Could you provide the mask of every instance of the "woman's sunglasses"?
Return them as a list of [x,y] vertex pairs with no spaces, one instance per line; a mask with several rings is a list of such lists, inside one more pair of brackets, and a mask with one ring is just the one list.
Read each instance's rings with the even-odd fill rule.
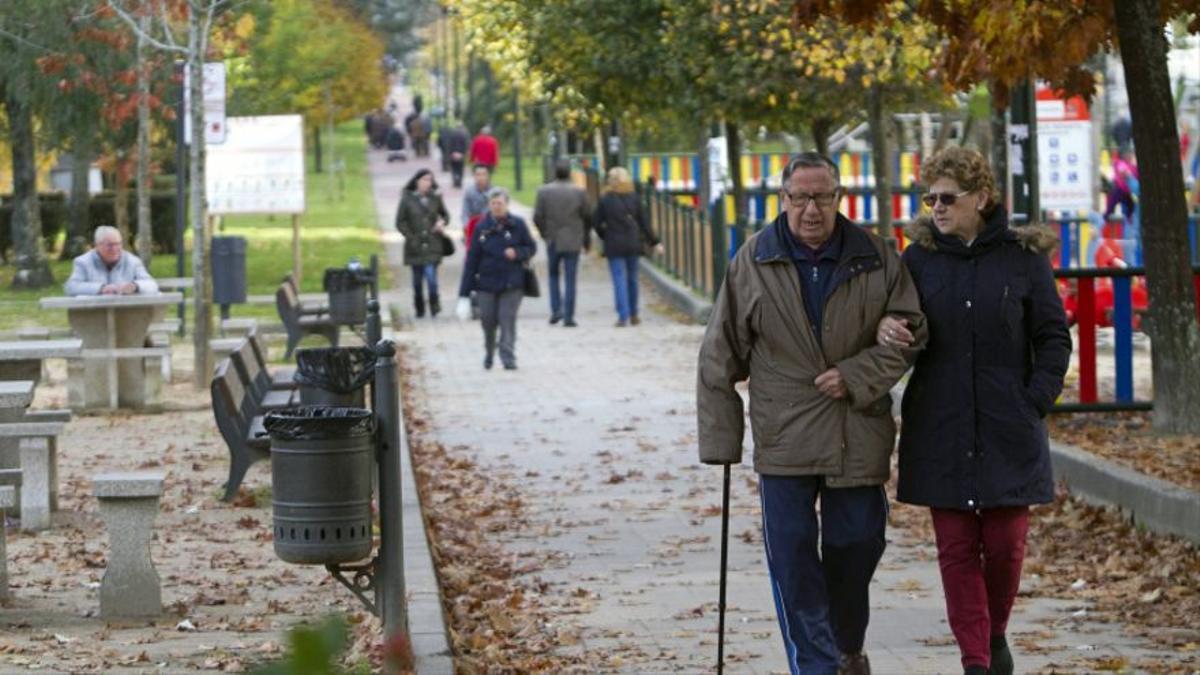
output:
[[925,206],[932,208],[940,201],[943,205],[948,207],[954,205],[959,197],[967,195],[971,192],[967,190],[957,193],[951,193],[947,192],[937,193],[926,193],[921,199]]

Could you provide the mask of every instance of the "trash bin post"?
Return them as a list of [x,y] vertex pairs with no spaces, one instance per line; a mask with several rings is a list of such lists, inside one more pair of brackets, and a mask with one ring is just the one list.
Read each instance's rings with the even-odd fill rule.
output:
[[379,498],[379,511],[381,532],[379,558],[382,577],[380,607],[387,637],[407,632],[407,623],[403,561],[403,539],[401,501],[401,479],[402,423],[394,343],[390,340],[381,340],[376,344],[375,381],[374,388],[376,417],[378,424]]
[[368,345],[377,345],[382,338],[382,332],[379,301],[373,298],[367,302],[366,339]]
[[[369,263],[370,277],[370,297],[378,301],[379,295],[379,266],[377,254],[371,254]],[[375,345],[375,342],[370,343]]]

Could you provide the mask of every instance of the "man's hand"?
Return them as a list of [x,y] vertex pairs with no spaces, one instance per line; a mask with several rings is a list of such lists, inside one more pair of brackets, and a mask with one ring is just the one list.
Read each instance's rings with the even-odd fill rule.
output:
[[120,293],[119,287],[115,284],[104,284],[100,289],[99,293],[102,295],[116,295]]
[[515,248],[509,247],[504,250],[504,254],[506,259],[511,260],[517,260],[517,253]]
[[821,393],[831,398],[838,399],[842,399],[848,397],[848,390],[840,372],[835,368],[831,368],[821,374],[814,380],[814,384]]
[[877,329],[877,342],[880,346],[903,348],[909,348],[913,342],[913,335],[907,328],[907,320],[896,317],[886,316],[881,319]]
[[125,295],[135,294],[137,292],[138,288],[136,284],[132,282],[127,282],[117,285],[118,291],[120,294]]

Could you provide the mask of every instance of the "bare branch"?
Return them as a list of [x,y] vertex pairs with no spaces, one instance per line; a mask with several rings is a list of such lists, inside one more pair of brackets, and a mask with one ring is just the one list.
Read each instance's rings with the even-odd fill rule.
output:
[[160,40],[142,29],[137,20],[128,10],[120,6],[117,2],[110,0],[109,5],[121,20],[126,23],[133,33],[157,49],[164,51],[183,54],[187,54],[187,49],[175,43],[165,13],[162,17],[163,31],[167,41]]

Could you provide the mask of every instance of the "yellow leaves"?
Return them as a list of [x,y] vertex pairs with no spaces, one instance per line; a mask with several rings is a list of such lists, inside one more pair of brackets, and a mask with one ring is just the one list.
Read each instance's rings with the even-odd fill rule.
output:
[[254,15],[250,13],[245,13],[237,19],[234,25],[234,33],[239,39],[246,40],[252,36],[255,30],[256,23]]

